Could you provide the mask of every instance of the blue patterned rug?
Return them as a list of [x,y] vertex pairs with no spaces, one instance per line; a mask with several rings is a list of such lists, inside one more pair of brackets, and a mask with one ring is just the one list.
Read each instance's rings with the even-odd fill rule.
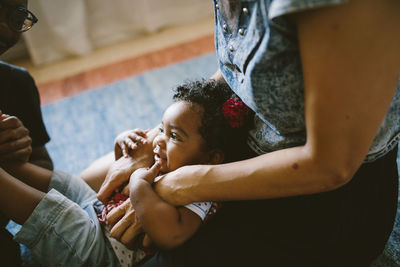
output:
[[[147,129],[155,126],[161,119],[164,110],[172,101],[172,88],[188,79],[209,78],[217,68],[217,62],[214,54],[208,54],[197,58],[147,72],[143,74],[125,79],[115,83],[46,105],[42,108],[44,118],[51,140],[47,147],[55,164],[55,168],[76,174],[80,172],[97,158],[113,150],[113,141],[117,134],[127,129],[138,128]],[[373,266],[400,266],[400,221],[397,217],[395,228],[385,251],[379,259],[375,262]],[[25,261],[23,266],[35,266],[26,250],[23,250]]]

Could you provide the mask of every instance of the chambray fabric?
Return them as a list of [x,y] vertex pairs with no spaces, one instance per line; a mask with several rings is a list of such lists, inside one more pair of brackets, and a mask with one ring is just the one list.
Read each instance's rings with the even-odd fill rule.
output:
[[[308,9],[332,6],[348,2],[344,0],[254,0],[241,1],[214,0],[215,22],[215,41],[220,70],[228,83],[236,94],[240,96],[247,105],[256,112],[255,121],[255,127],[250,133],[249,144],[256,153],[261,154],[285,148],[304,144],[306,139],[304,112],[304,95],[303,78],[297,39],[295,29],[283,15]],[[373,161],[385,154],[396,146],[400,138],[400,79],[396,92],[386,116],[375,138],[366,158],[365,162]],[[248,9],[247,14],[242,8]]]
[[80,178],[60,171],[54,171],[49,187],[49,191],[35,209],[31,215],[16,235],[15,240],[26,245],[30,249],[34,259],[42,266],[120,266],[111,246],[102,231],[101,226],[97,218],[95,208],[101,208],[101,202],[97,200],[95,192]]

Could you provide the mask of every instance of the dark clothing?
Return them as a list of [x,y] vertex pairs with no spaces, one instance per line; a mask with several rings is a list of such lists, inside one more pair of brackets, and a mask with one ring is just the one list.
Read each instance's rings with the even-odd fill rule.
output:
[[21,266],[21,263],[19,245],[17,242],[13,241],[13,236],[4,228],[0,228],[0,237],[1,242],[0,251],[1,265],[3,266],[12,267],[16,267]]
[[193,267],[200,266],[313,266],[366,266],[382,252],[392,230],[395,219],[398,195],[398,173],[396,161],[397,147],[383,157],[371,163],[364,163],[349,183],[334,191],[312,195],[260,201],[249,201],[224,203],[213,219],[203,226],[193,238],[180,247],[171,251],[158,253],[142,266],[144,267],[163,266],[189,266]]
[[1,85],[0,94],[0,109],[3,113],[15,116],[19,118],[27,129],[29,129],[32,140],[32,147],[44,146],[50,139],[43,122],[40,106],[40,100],[38,90],[33,79],[29,73],[24,69],[8,64],[4,62],[0,62],[0,81]]
[[[43,122],[40,106],[40,100],[38,90],[32,77],[26,70],[0,61],[0,109],[2,113],[18,117],[24,125],[30,132],[29,134],[32,139],[32,147],[40,147],[45,145],[50,139]],[[3,214],[0,214],[0,235],[1,255],[2,263],[6,266],[20,266],[21,263],[19,247],[18,243],[14,241],[11,234],[4,228],[8,221]]]

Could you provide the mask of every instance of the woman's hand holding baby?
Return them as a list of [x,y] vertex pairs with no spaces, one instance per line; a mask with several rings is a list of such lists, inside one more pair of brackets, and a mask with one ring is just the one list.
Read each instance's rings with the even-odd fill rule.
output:
[[131,248],[134,240],[139,234],[143,232],[143,230],[140,223],[136,217],[136,213],[131,204],[130,199],[127,199],[123,204],[113,209],[107,216],[107,223],[110,227],[110,233],[111,237],[118,239],[122,243],[129,248]]
[[[127,199],[123,204],[113,209],[107,216],[107,224],[111,227],[110,231],[110,235],[115,238],[119,240],[128,247],[130,247],[137,235],[143,231],[139,222],[136,216],[136,213],[131,204],[131,200]],[[144,181],[151,184],[157,176],[159,171],[160,165],[159,163],[155,163],[150,169],[142,168],[138,169],[132,174],[130,180],[130,184],[132,185],[139,181]]]
[[195,199],[192,197],[200,195],[193,191],[191,191],[201,187],[201,181],[200,177],[202,177],[208,172],[210,165],[192,165],[181,167],[174,171],[167,173],[160,177],[159,182],[154,184],[154,190],[162,199],[171,204],[177,206],[183,206],[187,204],[205,200],[203,199]]

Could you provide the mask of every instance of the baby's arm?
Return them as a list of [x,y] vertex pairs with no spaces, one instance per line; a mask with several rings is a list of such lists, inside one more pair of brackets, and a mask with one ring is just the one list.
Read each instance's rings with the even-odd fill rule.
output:
[[151,142],[141,143],[140,148],[134,150],[129,152],[130,156],[121,156],[108,167],[107,173],[103,182],[101,186],[98,191],[98,199],[104,203],[106,203],[109,198],[115,190],[128,181],[130,176],[136,169],[151,166],[154,162],[154,157],[153,150]]
[[164,201],[155,193],[152,187],[152,183],[154,179],[158,174],[160,166],[156,163],[148,170],[142,169],[138,170],[131,176],[130,191],[130,198],[133,206],[136,212],[136,215],[145,231],[153,242],[159,247],[163,249],[171,249],[180,245],[190,238],[198,229],[201,225],[202,221],[200,217],[190,210],[184,207],[175,207]]
[[[140,167],[149,166],[150,163],[143,162],[148,160],[153,158],[152,149],[140,149],[143,147],[150,146],[158,129],[157,127],[151,130],[145,130],[137,129],[125,131],[117,136],[114,143],[114,152],[111,152],[96,160],[86,169],[79,175],[94,191],[98,192],[106,179],[108,173],[112,167],[114,162],[122,157],[127,158],[130,156],[135,158],[135,162],[142,162],[143,164],[135,169]],[[110,190],[106,190],[106,195],[100,194],[100,199],[105,199],[109,197],[108,193],[113,191],[116,188],[111,188]],[[130,175],[134,169],[125,177],[127,181]],[[108,183],[107,186],[111,186]]]

